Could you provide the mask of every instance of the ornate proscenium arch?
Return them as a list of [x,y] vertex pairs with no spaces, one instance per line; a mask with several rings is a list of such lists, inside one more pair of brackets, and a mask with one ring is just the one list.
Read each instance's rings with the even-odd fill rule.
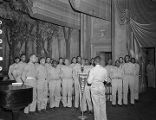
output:
[[74,10],[82,13],[87,14],[91,16],[92,16],[102,19],[109,21],[111,20],[111,0],[69,0],[70,5],[71,5]]

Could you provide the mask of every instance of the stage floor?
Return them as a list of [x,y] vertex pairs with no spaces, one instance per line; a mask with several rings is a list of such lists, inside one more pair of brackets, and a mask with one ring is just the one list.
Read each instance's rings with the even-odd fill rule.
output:
[[[107,112],[108,120],[156,120],[156,89],[148,89],[146,92],[141,94],[140,97],[140,101],[133,106],[129,105],[126,108],[125,106],[119,107],[112,107],[110,102],[107,102]],[[51,110],[49,109],[45,112],[38,113],[30,115],[25,115],[25,114],[21,112],[19,120],[79,120],[78,117],[79,116],[81,115],[80,111],[75,109],[76,108],[67,108],[59,107],[61,108],[56,108]],[[11,120],[11,112],[1,110],[0,113],[0,120]],[[85,120],[93,120],[93,114],[91,114],[85,113],[85,117],[86,116],[89,118]]]

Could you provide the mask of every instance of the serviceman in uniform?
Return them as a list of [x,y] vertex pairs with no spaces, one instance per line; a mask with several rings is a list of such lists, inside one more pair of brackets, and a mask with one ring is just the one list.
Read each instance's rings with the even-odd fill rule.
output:
[[62,67],[63,65],[64,67],[64,60],[61,56],[59,59],[59,64],[56,66],[61,69]]
[[131,61],[135,66],[135,74],[134,79],[135,77],[134,82],[134,95],[135,93],[134,97],[135,95],[135,100],[138,101],[139,99],[139,75],[140,69],[140,65],[137,63],[135,58],[132,58]]
[[79,55],[77,58],[77,63],[73,69],[73,76],[74,82],[75,94],[75,98],[74,102],[75,100],[75,106],[74,104],[75,108],[78,108],[79,107],[80,93],[79,79],[79,74],[81,71],[81,58]]
[[73,79],[73,71],[72,67],[71,67],[68,59],[65,59],[65,64],[61,69],[62,86],[62,98],[63,106],[66,107],[72,107],[72,93]]
[[24,109],[24,113],[35,112],[36,110],[36,100],[37,96],[36,91],[37,84],[36,86],[37,82],[36,79],[37,77],[36,68],[35,66],[36,58],[35,54],[32,54],[30,57],[30,59],[28,63],[29,64],[26,64],[22,74],[22,80],[23,80],[25,85],[29,85],[29,86],[33,87],[33,100],[31,104],[30,104]]
[[39,59],[36,55],[36,60],[35,64],[36,68],[39,66]]
[[110,90],[112,90],[111,85],[111,81],[112,81],[110,76],[111,72],[114,67],[112,64],[112,59],[110,59],[109,58],[108,63],[105,67],[108,73],[108,77],[107,82],[108,82],[110,83],[106,85],[106,95],[107,93],[106,99],[107,101],[111,101],[112,100],[112,96],[111,95],[112,91]]
[[9,66],[9,70],[8,75],[10,80],[15,80],[13,73],[14,70],[16,65],[20,62],[20,61],[19,57],[15,57],[14,63],[13,64]]
[[57,61],[53,60],[53,66],[51,66],[51,67],[48,71],[49,85],[49,89],[50,95],[49,93],[50,100],[49,108],[50,106],[50,108],[59,107],[60,102],[61,98],[61,83],[60,74],[60,70],[57,66]]
[[135,98],[134,94],[135,96],[134,91],[134,81],[135,77],[134,79],[135,71],[135,66],[134,64],[130,62],[130,57],[131,56],[127,55],[125,57],[125,63],[122,67],[124,73],[123,82],[123,101],[124,105],[127,105],[128,103],[128,88],[130,88],[130,102],[133,106],[134,103],[134,98]]
[[119,60],[116,60],[115,62],[115,66],[113,67],[112,68],[110,75],[110,77],[112,81],[111,84],[112,82],[112,105],[115,106],[116,104],[116,95],[118,92],[118,105],[122,105],[122,85],[123,75],[123,71],[121,67],[120,66]]
[[21,79],[23,71],[26,65],[25,60],[26,62],[26,58],[25,54],[22,54],[20,58],[21,58],[21,61],[17,64],[16,64],[14,68],[15,68],[13,72],[16,82],[21,83],[23,83],[22,78]]
[[[82,108],[83,111],[87,111],[87,106],[88,108],[88,113],[92,113],[93,109],[91,98],[91,96],[90,85],[86,83],[86,84],[84,92],[84,97],[83,95],[84,99],[83,101],[84,101]],[[84,73],[87,74],[87,78],[88,80],[88,76],[90,71],[93,67],[90,65],[89,64],[89,60],[87,59],[84,60],[86,61],[82,60],[82,64],[84,64]]]
[[95,62],[96,66],[90,70],[90,71],[88,79],[88,83],[91,84],[91,94],[93,103],[94,113],[94,120],[107,120],[106,110],[106,106],[105,91],[104,81],[107,81],[108,73],[107,75],[107,70],[103,67],[100,65],[101,61],[101,59],[98,55],[96,58],[95,56]]
[[121,68],[124,64],[124,58],[123,57],[119,57],[119,61]]
[[71,65],[70,65],[73,69],[74,67],[75,66],[77,61],[76,58],[77,57],[73,57],[71,61]]
[[45,65],[48,71],[49,68],[51,68],[51,59],[52,58],[48,57],[47,56]]
[[40,59],[40,64],[37,68],[36,70],[37,74],[37,105],[38,111],[45,110],[46,110],[48,98],[48,91],[47,76],[47,70],[45,64],[45,59],[46,58],[42,57]]
[[[72,68],[72,70],[75,66],[77,62],[76,56],[75,58],[74,56],[71,60],[71,64],[70,65]],[[74,98],[75,94],[74,84],[73,83],[72,92],[72,98],[74,101],[75,96]]]

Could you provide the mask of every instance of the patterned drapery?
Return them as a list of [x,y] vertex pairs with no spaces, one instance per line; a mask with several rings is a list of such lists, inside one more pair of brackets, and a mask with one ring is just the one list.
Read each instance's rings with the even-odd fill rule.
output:
[[[141,47],[155,47],[156,45],[156,26],[155,28],[156,22],[156,3],[151,1],[152,0],[114,0],[115,5],[117,9],[118,14],[118,18],[120,25],[125,25],[127,26],[126,31],[126,35],[127,49],[130,55],[138,60],[140,60],[141,64],[142,72],[145,67],[143,63],[144,61],[142,55]],[[141,86],[140,90],[143,91],[145,86],[144,83],[145,83],[144,78],[145,80],[144,75],[146,73],[141,72],[142,76],[142,78],[140,82],[141,83],[140,87]]]

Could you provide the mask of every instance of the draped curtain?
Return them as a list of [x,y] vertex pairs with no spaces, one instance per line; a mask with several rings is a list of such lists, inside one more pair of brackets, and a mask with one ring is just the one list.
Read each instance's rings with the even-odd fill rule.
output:
[[127,48],[128,52],[131,56],[135,58],[140,62],[141,68],[141,78],[142,78],[140,82],[140,91],[143,91],[145,87],[145,81],[144,72],[145,67],[144,61],[142,50],[141,48],[144,47],[155,47],[156,45],[156,6],[156,2],[152,2],[151,0],[114,0],[115,5],[117,9],[118,14],[118,18],[120,25],[125,25],[127,26],[126,30],[126,34]]

